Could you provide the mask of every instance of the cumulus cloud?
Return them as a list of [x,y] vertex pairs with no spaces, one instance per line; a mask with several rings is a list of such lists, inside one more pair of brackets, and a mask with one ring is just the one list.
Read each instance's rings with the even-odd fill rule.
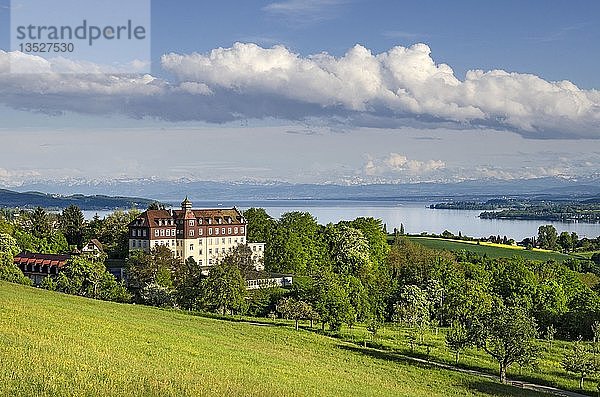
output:
[[[62,69],[81,71],[94,66],[59,59],[50,61],[24,54],[0,52],[0,102],[18,108],[56,112],[67,110],[97,113],[123,113],[133,117],[151,116],[169,120],[196,120],[219,122],[250,118],[275,118],[293,120],[319,118],[333,124],[391,128],[417,124],[462,128],[485,127],[511,130],[532,138],[600,138],[600,91],[580,89],[569,81],[549,82],[535,75],[514,73],[498,70],[486,71],[476,70],[468,71],[464,80],[457,78],[449,65],[435,62],[427,45],[419,43],[409,47],[398,46],[379,54],[374,54],[364,46],[356,45],[340,58],[324,53],[302,56],[280,46],[264,48],[254,44],[235,43],[231,48],[218,48],[203,54],[164,54],[160,64],[170,77],[162,80],[149,75],[95,74],[63,74],[56,71]],[[13,57],[12,70],[41,71],[45,73],[25,75],[8,74],[9,57]]]
[[369,159],[365,166],[364,171],[367,176],[388,176],[392,177],[404,174],[407,174],[411,176],[419,176],[433,173],[431,172],[442,170],[446,168],[446,164],[440,160],[430,160],[422,161],[411,159],[404,155],[396,153],[390,153],[388,156],[382,159]]

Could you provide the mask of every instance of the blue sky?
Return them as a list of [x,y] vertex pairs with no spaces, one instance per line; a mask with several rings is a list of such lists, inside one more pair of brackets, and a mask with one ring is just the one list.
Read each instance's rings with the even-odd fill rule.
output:
[[[493,178],[507,179],[552,176],[586,176],[600,173],[600,73],[599,1],[385,1],[335,0],[229,1],[155,0],[151,2],[151,75],[124,75],[107,72],[93,76],[57,73],[55,60],[44,61],[45,72],[26,75],[3,73],[0,56],[0,136],[7,144],[0,146],[0,185],[12,186],[36,180],[139,178],[234,180],[282,180],[294,182],[396,182]],[[0,0],[0,49],[9,52],[9,12],[25,0]],[[177,139],[215,148],[222,144],[229,149],[225,158],[220,150],[199,150],[197,156]],[[41,60],[25,55],[18,65],[38,72]],[[146,155],[157,147],[168,148],[172,160],[162,163],[159,156]],[[90,63],[66,65],[76,71],[88,70]],[[117,136],[123,145],[113,145]]]
[[433,49],[436,61],[450,64],[461,78],[468,69],[500,69],[525,73],[533,73],[549,80],[569,80],[584,88],[600,88],[600,76],[596,68],[600,61],[600,52],[597,47],[600,37],[600,1],[506,0],[496,2],[476,0],[448,1],[362,1],[358,0],[313,2],[320,4],[303,9],[299,0],[297,10],[292,7],[287,11],[268,8],[272,1],[178,1],[176,8],[170,0],[154,0],[153,5],[153,52],[156,57],[168,52],[205,52],[217,47],[229,47],[234,41],[249,41],[268,46],[282,42],[295,52],[307,55],[324,51],[340,56],[358,42],[374,52],[382,52],[396,45],[408,46],[417,42],[425,42]]

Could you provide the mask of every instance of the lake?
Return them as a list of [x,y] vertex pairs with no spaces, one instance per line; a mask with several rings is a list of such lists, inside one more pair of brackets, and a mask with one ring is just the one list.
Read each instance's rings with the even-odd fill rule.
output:
[[[600,236],[600,224],[556,222],[544,221],[518,220],[482,219],[478,217],[480,210],[455,210],[433,209],[427,207],[435,202],[354,201],[336,200],[269,200],[261,201],[219,202],[214,201],[194,202],[194,208],[215,208],[236,206],[241,209],[246,209],[252,207],[262,207],[272,216],[277,218],[283,213],[293,211],[305,211],[311,213],[322,224],[335,223],[341,220],[350,220],[360,217],[372,217],[381,219],[386,225],[389,232],[403,224],[406,232],[412,234],[426,232],[439,234],[446,230],[458,235],[459,230],[463,235],[477,237],[495,235],[506,236],[518,241],[536,235],[539,225],[551,224],[560,232],[564,231],[575,232],[581,237],[595,237]],[[101,218],[113,211],[83,211],[87,219],[91,219],[96,212]]]

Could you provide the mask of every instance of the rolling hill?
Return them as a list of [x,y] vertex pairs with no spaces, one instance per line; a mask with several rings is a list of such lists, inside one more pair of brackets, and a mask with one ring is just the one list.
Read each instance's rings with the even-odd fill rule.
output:
[[0,282],[0,395],[25,396],[258,396],[486,396],[536,396],[540,394],[502,385],[490,379],[395,359],[384,359],[366,349],[305,330],[295,331],[292,327],[228,321],[193,316],[177,311],[168,311],[147,307],[103,302]]

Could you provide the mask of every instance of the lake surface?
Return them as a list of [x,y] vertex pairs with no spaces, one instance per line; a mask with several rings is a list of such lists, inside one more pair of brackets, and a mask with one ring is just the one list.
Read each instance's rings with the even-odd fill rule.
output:
[[[581,237],[595,237],[600,236],[600,224],[555,222],[546,221],[482,219],[478,217],[481,211],[477,210],[455,210],[433,209],[427,207],[435,202],[356,201],[328,200],[269,200],[267,201],[211,202],[194,202],[194,207],[201,208],[237,207],[243,210],[252,207],[260,207],[265,209],[269,215],[277,218],[283,213],[293,211],[305,211],[311,213],[322,224],[335,223],[341,220],[350,220],[360,217],[372,217],[381,219],[386,225],[389,232],[403,224],[406,232],[411,234],[425,232],[441,234],[445,229],[455,234],[461,233],[468,236],[479,237],[494,235],[506,236],[518,241],[536,235],[539,225],[551,224],[560,232],[564,231],[575,232]],[[91,219],[96,212],[101,218],[113,211],[83,211],[87,219]]]

